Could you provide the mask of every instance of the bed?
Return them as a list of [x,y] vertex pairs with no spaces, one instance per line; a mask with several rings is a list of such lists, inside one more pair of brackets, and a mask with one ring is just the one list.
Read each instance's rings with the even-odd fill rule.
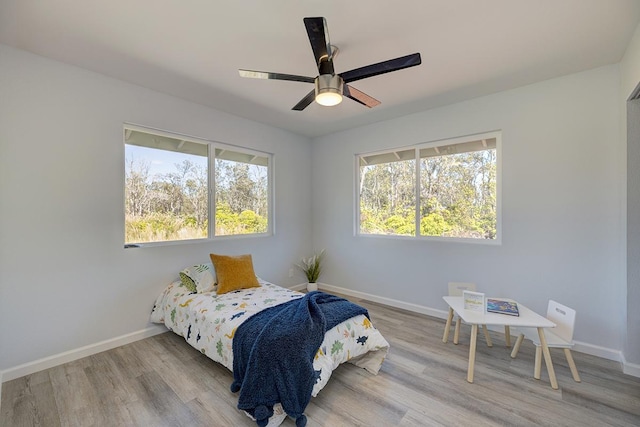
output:
[[[236,290],[219,295],[215,289],[199,292],[188,289],[181,280],[174,281],[158,296],[151,314],[151,322],[163,323],[168,329],[181,336],[193,347],[211,359],[223,365],[233,373],[234,363],[233,341],[238,327],[254,315],[272,307],[305,297],[303,293],[284,288],[257,278],[260,286]],[[322,342],[313,359],[313,369],[320,374],[310,395],[315,397],[328,381],[332,373],[340,364],[348,362],[364,369],[373,374],[377,374],[387,354],[389,344],[365,315],[360,314],[336,325],[325,333]],[[273,414],[267,422],[270,427],[279,425],[287,416],[280,403],[273,405]]]

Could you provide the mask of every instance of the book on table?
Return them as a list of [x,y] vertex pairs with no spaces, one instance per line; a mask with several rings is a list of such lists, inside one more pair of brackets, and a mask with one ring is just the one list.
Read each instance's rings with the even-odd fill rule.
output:
[[515,316],[519,316],[519,312],[517,304],[515,301],[507,300],[492,298],[487,298],[486,302],[487,308],[487,312],[503,314]]

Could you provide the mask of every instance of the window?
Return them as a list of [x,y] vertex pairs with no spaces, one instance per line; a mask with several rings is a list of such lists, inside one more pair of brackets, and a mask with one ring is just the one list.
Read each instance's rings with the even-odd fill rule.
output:
[[434,237],[448,239],[453,238],[480,241],[499,241],[499,215],[498,156],[500,140],[499,131],[486,134],[435,142],[384,152],[358,155],[358,190],[357,229],[360,234]]
[[266,233],[268,229],[268,204],[269,196],[268,175],[269,157],[244,153],[217,148],[215,148],[215,192],[216,196],[215,235],[225,235],[259,233]]
[[361,233],[379,234],[415,235],[416,187],[416,173],[415,148],[406,150],[397,151],[360,157],[360,229]]
[[144,243],[204,239],[212,237],[247,234],[265,234],[270,232],[270,173],[271,155],[189,137],[126,125],[125,133],[125,245]]

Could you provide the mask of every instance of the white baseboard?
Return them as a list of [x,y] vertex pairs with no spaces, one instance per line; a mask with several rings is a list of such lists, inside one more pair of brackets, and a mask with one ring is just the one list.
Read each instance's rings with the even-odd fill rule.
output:
[[302,284],[295,285],[288,288],[296,291],[302,291],[306,290],[306,283],[302,283]]
[[139,340],[159,334],[167,331],[167,328],[159,324],[153,325],[145,329],[103,341],[76,349],[30,362],[10,368],[0,372],[0,384],[5,381],[10,381],[14,379],[56,366],[111,349]]
[[319,287],[323,290],[334,292],[367,300],[398,308],[439,318],[446,319],[448,315],[448,311],[444,310],[435,309],[420,305],[383,297],[373,295],[361,292],[335,286],[323,283],[318,283]]
[[636,364],[632,363],[626,361],[623,354],[622,359],[623,373],[637,377],[640,377],[640,364]]
[[[574,341],[573,351],[579,352],[595,356],[609,360],[620,362],[622,359],[622,354],[620,351],[591,344],[583,342],[578,341]],[[489,325],[488,329],[496,332],[503,333],[504,330],[502,326],[495,326]],[[513,330],[512,333],[513,336]]]
[[640,378],[640,365],[638,364],[627,363],[623,363],[623,373],[629,375]]
[[[424,306],[369,294],[323,283],[317,283],[321,289],[367,300],[414,312],[428,315],[437,318],[446,319],[448,314],[447,310],[439,310]],[[574,351],[583,353],[622,363],[623,373],[634,376],[640,377],[640,365],[625,362],[623,355],[621,351],[603,347],[583,342],[575,341]],[[489,326],[489,330],[500,332],[505,330],[501,327],[497,327]]]
[[578,341],[574,341],[574,347],[572,351],[575,351],[584,353],[602,358],[619,362],[622,362],[623,357],[621,351],[603,347],[595,345],[588,343]]

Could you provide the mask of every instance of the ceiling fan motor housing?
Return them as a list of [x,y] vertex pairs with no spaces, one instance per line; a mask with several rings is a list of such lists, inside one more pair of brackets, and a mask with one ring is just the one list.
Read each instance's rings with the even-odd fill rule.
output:
[[315,80],[315,100],[320,104],[326,106],[331,106],[339,104],[342,100],[343,86],[343,80],[341,76],[333,74],[320,74]]

